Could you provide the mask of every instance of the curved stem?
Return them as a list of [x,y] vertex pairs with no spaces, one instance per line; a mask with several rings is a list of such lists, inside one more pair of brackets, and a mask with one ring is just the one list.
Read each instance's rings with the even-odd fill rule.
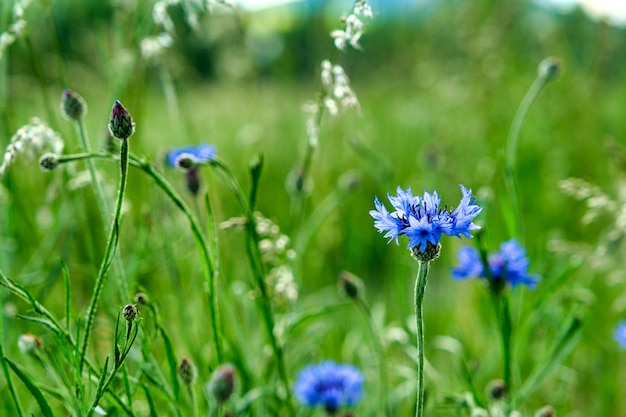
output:
[[522,126],[528,112],[541,91],[548,81],[546,77],[538,76],[533,82],[520,104],[514,117],[507,139],[505,174],[505,182],[513,212],[513,224],[509,225],[511,229],[509,234],[521,236],[520,217],[520,211],[517,192],[516,175],[516,158],[517,144]]
[[415,308],[417,332],[418,373],[417,388],[417,398],[416,417],[423,417],[424,413],[425,394],[424,383],[424,334],[423,311],[423,300],[427,281],[427,277],[429,269],[429,261],[424,261],[418,260],[418,270],[416,278],[414,294],[415,298]]
[[117,245],[119,233],[119,224],[126,185],[127,181],[128,159],[128,139],[123,139],[120,152],[120,182],[115,212],[111,226],[104,257],[101,264],[88,310],[85,332],[80,355],[79,366],[79,374],[81,374],[83,367],[90,336],[93,328],[94,320],[100,296],[103,289],[106,276],[113,259]]
[[246,248],[249,262],[252,272],[261,295],[260,308],[266,333],[271,345],[277,364],[278,371],[286,396],[286,403],[289,411],[289,415],[296,415],[293,406],[286,365],[285,366],[284,353],[282,347],[274,333],[275,321],[270,298],[265,281],[265,272],[258,244],[258,238],[256,230],[256,220],[239,182],[226,164],[218,158],[210,160],[209,164],[217,168],[219,173],[221,173],[238,200],[246,217],[247,237],[248,243]]

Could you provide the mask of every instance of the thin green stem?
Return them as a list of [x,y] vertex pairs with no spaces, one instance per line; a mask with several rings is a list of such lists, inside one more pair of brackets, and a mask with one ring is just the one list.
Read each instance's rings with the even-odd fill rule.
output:
[[289,387],[289,381],[282,347],[274,334],[275,321],[270,298],[265,281],[265,273],[258,244],[258,238],[256,230],[256,221],[245,194],[238,181],[228,166],[218,158],[214,158],[208,163],[217,168],[217,172],[221,174],[237,198],[246,217],[247,237],[248,243],[246,247],[248,258],[252,272],[261,295],[260,302],[260,308],[266,333],[271,345],[277,364],[279,376],[283,386],[286,397],[286,403],[289,411],[289,415],[295,415],[291,394]]
[[79,374],[82,373],[90,336],[93,328],[94,320],[99,301],[104,285],[106,276],[115,253],[117,245],[119,233],[119,225],[127,180],[128,162],[128,139],[123,139],[120,152],[120,182],[115,212],[110,231],[104,256],[101,264],[88,310],[84,337],[80,354],[79,368]]
[[198,417],[198,410],[196,397],[195,392],[191,384],[187,384],[187,388],[192,408],[193,416],[194,417]]
[[[96,174],[95,164],[91,158],[87,158],[86,162],[92,183],[94,188],[95,194],[103,224],[107,224],[109,216],[109,207],[104,195],[100,182]],[[130,292],[121,260],[118,256],[114,261],[115,275],[118,281],[118,288],[120,292],[121,301],[125,303]],[[90,146],[86,130],[81,117],[76,122],[77,132],[80,138],[82,146],[86,152],[90,152]]]
[[520,104],[514,117],[507,139],[505,175],[505,182],[513,212],[512,224],[509,224],[510,229],[509,234],[519,236],[521,241],[522,233],[520,214],[520,210],[518,197],[516,171],[517,165],[516,155],[517,153],[517,144],[522,125],[532,105],[547,82],[549,78],[538,76],[533,82]]
[[418,374],[417,387],[417,396],[416,417],[424,417],[425,394],[424,377],[424,359],[425,355],[424,342],[423,302],[429,268],[429,261],[424,261],[418,260],[418,270],[416,278],[414,294],[415,298],[415,309],[417,333]]
[[222,338],[221,325],[219,319],[219,307],[217,299],[214,265],[211,260],[211,256],[208,243],[197,220],[194,216],[192,211],[189,207],[162,175],[149,163],[141,160],[131,155],[132,165],[139,168],[145,173],[150,176],[157,185],[173,202],[185,215],[188,221],[198,249],[200,253],[203,265],[204,277],[209,289],[208,302],[211,316],[212,330],[216,353],[217,364],[222,363]]
[[[12,381],[11,375],[8,368],[7,363],[4,359],[3,345],[4,333],[2,324],[3,321],[0,317],[0,364],[2,368],[2,371],[6,381],[6,384],[11,395],[11,397],[15,405],[18,417],[23,417],[23,412],[19,400],[18,396]],[[0,311],[4,311],[2,309],[2,297],[0,297]]]

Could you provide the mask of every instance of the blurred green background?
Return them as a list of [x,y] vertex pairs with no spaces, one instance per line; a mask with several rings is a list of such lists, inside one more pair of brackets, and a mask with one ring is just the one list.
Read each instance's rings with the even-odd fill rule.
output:
[[[621,207],[623,200],[624,101],[626,97],[626,29],[589,18],[580,8],[561,14],[527,1],[446,1],[434,6],[410,7],[406,13],[376,10],[361,40],[363,51],[335,52],[328,32],[339,27],[342,5],[329,1],[234,13],[220,8],[199,18],[197,30],[190,24],[185,2],[167,7],[175,27],[174,45],[154,60],[141,59],[140,40],[159,33],[149,2],[38,1],[25,10],[26,33],[0,57],[0,143],[5,147],[16,130],[37,115],[65,138],[67,154],[81,149],[72,125],[59,116],[59,101],[64,86],[78,91],[88,102],[89,112],[85,120],[94,147],[104,147],[109,110],[113,100],[120,99],[136,120],[137,130],[130,143],[133,152],[150,157],[191,204],[181,173],[164,166],[164,153],[176,147],[205,142],[214,144],[247,190],[249,161],[261,153],[265,161],[257,207],[297,244],[302,222],[290,216],[289,177],[302,157],[306,141],[304,103],[318,98],[320,62],[330,57],[346,69],[362,111],[347,110],[334,118],[325,114],[311,172],[312,187],[305,204],[305,217],[314,212],[348,175],[360,181],[319,226],[293,266],[300,301],[281,309],[298,312],[324,304],[337,305],[339,311],[294,330],[285,348],[292,377],[306,363],[325,357],[361,365],[368,375],[367,392],[375,392],[376,380],[362,318],[337,291],[337,276],[346,269],[361,277],[379,325],[411,335],[412,289],[416,266],[403,245],[388,244],[377,234],[369,214],[375,194],[382,199],[398,186],[439,191],[444,203],[453,206],[460,198],[459,183],[471,188],[485,209],[479,218],[490,251],[511,237],[505,222],[507,198],[504,186],[504,148],[511,121],[543,58],[554,55],[562,62],[562,74],[543,91],[529,113],[519,138],[518,173],[523,235],[518,237],[529,252],[530,271],[544,278],[536,292],[518,288],[512,295],[516,334],[516,378],[523,379],[571,310],[584,305],[584,330],[581,343],[521,409],[528,415],[543,404],[552,404],[562,416],[617,415],[626,405],[620,393],[624,357],[611,337],[615,323],[626,315],[621,238],[608,248],[603,259],[588,258],[584,253],[602,245],[608,232],[624,233],[609,213],[590,225],[580,222],[588,207],[559,191],[559,181],[578,176],[606,191]],[[33,289],[50,309],[62,314],[63,287],[59,259],[67,263],[73,283],[72,313],[77,316],[86,309],[106,238],[91,188],[70,185],[84,166],[80,164],[50,173],[41,172],[34,162],[20,158],[2,181],[1,271]],[[184,218],[147,178],[131,170],[119,251],[130,280],[148,290],[159,304],[178,351],[206,364],[212,354],[201,287],[200,264]],[[438,344],[437,335],[450,335],[460,340],[479,389],[500,376],[497,331],[486,291],[479,281],[453,282],[450,273],[458,247],[471,242],[446,239],[441,258],[433,264],[426,296],[427,354],[433,369],[428,378],[435,400],[466,390],[457,361]],[[221,270],[219,280],[224,325],[245,349],[228,348],[231,357],[242,356],[253,372],[259,372],[256,360],[265,343],[253,304],[241,233],[228,229],[219,232]],[[401,366],[413,367],[401,344],[389,346],[389,360],[400,415],[408,415],[413,394]],[[218,222],[241,215],[235,198],[209,169],[203,171],[203,189],[209,193]],[[14,340],[23,332],[41,333],[41,329],[12,317],[23,306],[3,291],[6,355],[19,356]],[[96,336],[108,340],[111,323],[123,301],[109,285]],[[113,195],[118,177],[116,164],[97,163]],[[10,25],[12,1],[2,0],[0,30]],[[553,251],[555,239],[577,243],[564,251]],[[609,261],[609,267],[597,267],[593,261]],[[201,380],[210,370],[200,368]]]

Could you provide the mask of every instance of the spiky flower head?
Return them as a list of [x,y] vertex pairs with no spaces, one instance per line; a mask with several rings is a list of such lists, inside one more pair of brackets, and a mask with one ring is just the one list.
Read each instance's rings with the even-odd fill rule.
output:
[[235,369],[233,365],[229,363],[220,366],[214,371],[208,384],[208,390],[213,397],[214,397],[218,404],[223,404],[230,398],[234,391],[235,377]]
[[115,137],[121,140],[125,140],[133,134],[135,130],[135,124],[130,114],[117,99],[114,103],[111,113],[109,128],[110,133]]
[[69,120],[76,121],[80,119],[87,114],[87,104],[81,95],[71,89],[65,88],[62,94],[61,103],[61,112],[64,117]]
[[310,407],[322,406],[329,415],[335,414],[342,406],[351,407],[357,404],[363,395],[363,374],[354,366],[336,363],[332,361],[325,361],[318,364],[306,366],[299,374],[294,389],[296,397],[304,404]]
[[139,312],[138,308],[133,304],[127,304],[123,309],[122,315],[129,323],[133,322],[137,319]]
[[472,277],[485,278],[491,277],[494,291],[498,292],[502,290],[506,284],[516,287],[518,285],[524,285],[534,290],[540,277],[528,274],[529,262],[524,249],[518,243],[514,238],[502,244],[499,251],[493,253],[488,255],[489,275],[485,270],[478,251],[471,247],[462,247],[457,254],[459,265],[452,269],[452,274],[455,279],[463,279]]
[[174,149],[167,153],[166,158],[167,164],[182,171],[187,172],[191,169],[193,169],[198,165],[206,162],[214,158],[216,154],[216,150],[215,146],[207,144],[198,144],[200,145],[183,147]]
[[197,369],[190,360],[186,358],[182,358],[179,363],[178,370],[178,375],[180,379],[185,385],[190,385],[194,383],[197,377]]
[[387,196],[395,211],[388,212],[386,206],[375,197],[375,210],[371,210],[370,214],[375,220],[374,225],[380,233],[385,233],[384,237],[398,242],[399,237],[403,235],[409,238],[408,247],[411,251],[413,256],[422,261],[428,261],[434,259],[438,256],[440,248],[439,243],[442,235],[472,238],[471,231],[481,229],[478,225],[473,223],[474,218],[482,211],[482,207],[476,204],[470,189],[460,185],[463,197],[455,210],[441,205],[441,200],[436,190],[432,194],[425,190],[423,197],[413,195],[409,186],[406,191],[398,187],[396,196]]

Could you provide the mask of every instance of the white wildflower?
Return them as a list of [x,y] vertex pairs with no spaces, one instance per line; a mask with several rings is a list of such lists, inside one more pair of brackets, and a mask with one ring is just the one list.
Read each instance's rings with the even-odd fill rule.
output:
[[368,18],[373,18],[373,13],[371,7],[367,2],[366,0],[360,0],[355,3],[355,4],[353,8],[354,13],[358,15],[361,15]]
[[339,110],[337,103],[334,99],[330,97],[326,97],[324,100],[324,105],[328,111],[332,116],[334,116],[338,114]]
[[167,11],[167,7],[170,2],[160,1],[155,3],[153,7],[152,14],[153,21],[158,25],[162,26],[166,31],[170,33],[174,33],[175,28],[174,23],[169,15]]
[[26,333],[21,335],[18,339],[18,348],[22,353],[27,354],[31,354],[42,348],[43,344],[42,340],[38,337],[30,333]]
[[168,32],[163,32],[158,35],[153,37],[149,37],[142,39],[140,46],[141,52],[142,57],[147,60],[150,60],[159,56],[163,54],[166,49],[170,48],[173,44],[173,39]]
[[37,118],[32,118],[28,124],[22,127],[13,135],[2,159],[2,163],[0,166],[0,179],[4,176],[8,168],[15,160],[19,154],[24,154],[30,158],[40,155],[44,149],[49,148],[54,154],[61,154],[64,146],[63,141],[59,135],[49,127]]

